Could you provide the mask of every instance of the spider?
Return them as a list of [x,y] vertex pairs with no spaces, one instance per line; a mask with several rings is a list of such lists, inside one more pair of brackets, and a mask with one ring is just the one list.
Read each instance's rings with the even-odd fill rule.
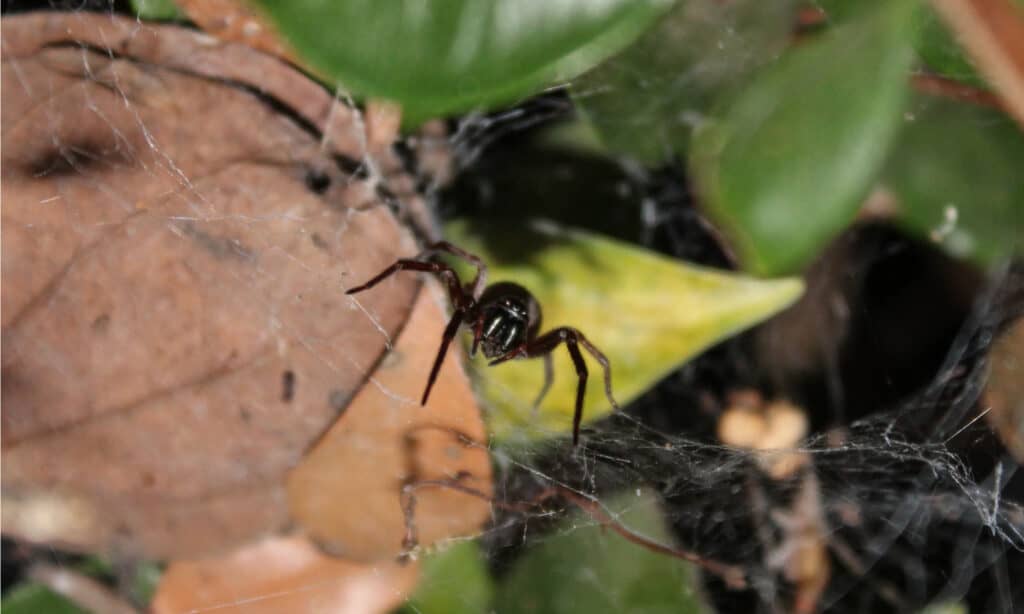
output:
[[[430,245],[415,258],[399,260],[365,283],[346,291],[351,295],[371,288],[392,274],[404,270],[428,272],[437,275],[446,283],[453,309],[453,314],[446,327],[421,400],[421,406],[426,404],[449,345],[464,322],[473,328],[472,356],[481,348],[491,367],[512,359],[544,357],[544,384],[534,403],[535,409],[548,392],[553,380],[552,352],[564,342],[577,372],[578,384],[573,422],[573,447],[578,444],[588,370],[578,346],[582,346],[603,366],[605,393],[614,410],[620,408],[612,395],[610,362],[579,330],[571,327],[559,327],[538,336],[541,320],[541,309],[539,303],[528,290],[513,282],[500,282],[486,286],[487,268],[480,258],[444,240]],[[425,259],[436,252],[446,252],[464,259],[476,267],[476,275],[470,283],[462,285],[455,271],[447,264]]]

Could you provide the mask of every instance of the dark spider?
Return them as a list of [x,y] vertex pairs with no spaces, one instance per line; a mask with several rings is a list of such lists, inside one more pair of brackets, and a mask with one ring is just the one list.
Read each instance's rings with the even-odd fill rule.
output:
[[[620,407],[612,396],[610,364],[606,357],[577,329],[570,327],[558,327],[538,337],[541,320],[541,306],[527,289],[512,282],[500,282],[485,287],[487,267],[478,257],[443,240],[433,244],[415,258],[399,260],[362,285],[349,289],[346,294],[354,294],[370,288],[392,274],[402,270],[422,271],[437,274],[447,285],[454,312],[443,333],[440,348],[430,373],[421,404],[426,403],[449,345],[462,323],[470,324],[474,333],[471,356],[481,347],[491,366],[516,358],[531,358],[540,356],[544,357],[545,381],[533,406],[538,406],[550,388],[553,378],[551,352],[564,342],[573,361],[579,378],[573,422],[573,446],[578,444],[588,370],[578,346],[582,345],[603,367],[606,396],[616,411]],[[424,260],[429,254],[441,251],[450,253],[469,261],[478,271],[472,282],[463,286],[454,270],[445,263]]]

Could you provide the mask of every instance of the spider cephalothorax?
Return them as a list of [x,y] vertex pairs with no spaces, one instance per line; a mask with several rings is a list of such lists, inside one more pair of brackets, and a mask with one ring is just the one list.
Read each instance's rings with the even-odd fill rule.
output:
[[541,321],[539,304],[525,288],[510,282],[499,282],[486,288],[479,299],[475,323],[473,353],[480,347],[487,358],[494,359],[509,352],[529,339],[535,338]]
[[[370,288],[393,273],[403,270],[422,271],[436,274],[446,283],[453,307],[453,314],[444,331],[438,354],[431,370],[421,403],[425,404],[451,341],[462,323],[470,323],[474,334],[471,353],[475,354],[478,348],[490,359],[489,366],[517,358],[544,357],[545,378],[543,387],[534,404],[539,405],[554,379],[550,353],[564,341],[579,377],[573,425],[573,445],[578,443],[584,396],[588,370],[578,346],[582,345],[603,367],[606,396],[614,409],[619,409],[612,395],[610,365],[606,357],[575,328],[561,326],[538,337],[541,320],[540,305],[528,290],[512,282],[500,282],[486,287],[487,267],[478,257],[447,242],[437,242],[414,259],[400,259],[364,284],[348,290],[345,294],[353,294]],[[437,251],[444,251],[466,259],[476,267],[477,273],[471,282],[463,286],[454,270],[444,263],[424,259]]]

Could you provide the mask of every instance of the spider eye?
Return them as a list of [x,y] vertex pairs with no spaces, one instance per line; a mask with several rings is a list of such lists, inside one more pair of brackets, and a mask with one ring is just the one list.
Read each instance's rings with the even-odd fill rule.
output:
[[489,324],[486,329],[483,333],[483,337],[490,337],[494,335],[502,321],[501,316],[496,316],[491,319]]
[[506,353],[521,344],[525,339],[525,324],[515,313],[503,308],[488,312],[481,334],[481,346],[485,355],[490,358]]
[[515,322],[512,322],[508,329],[503,345],[503,351],[509,351],[517,344],[516,342],[522,330],[522,326]]

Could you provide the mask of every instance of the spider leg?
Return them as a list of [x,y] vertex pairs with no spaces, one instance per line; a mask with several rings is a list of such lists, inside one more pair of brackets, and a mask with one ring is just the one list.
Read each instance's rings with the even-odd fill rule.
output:
[[553,348],[557,346],[557,342],[548,349],[542,350],[536,350],[533,354],[529,353],[532,347],[543,338],[538,339],[516,347],[502,355],[489,361],[487,366],[493,366],[518,357],[527,358],[533,357],[542,353],[550,352]]
[[577,339],[571,335],[566,335],[564,339],[566,346],[573,361],[579,378],[575,408],[573,420],[573,447],[578,445],[580,427],[583,411],[583,401],[588,375],[588,371],[582,355],[577,345]]
[[[601,365],[604,371],[605,393],[612,407],[616,410],[621,409],[612,394],[610,363],[601,351],[595,346],[577,329],[569,327],[559,327],[490,361],[489,367],[519,357],[530,358],[543,355],[550,361],[550,354],[560,343],[564,342],[574,363],[580,382],[578,387],[573,426],[573,438],[574,446],[578,444],[579,431],[582,415],[582,406],[588,372],[578,345],[582,345]],[[547,392],[550,382],[546,381],[541,397]]]
[[473,340],[470,353],[471,358],[476,355],[476,354],[483,335],[483,330],[484,320],[483,313],[478,313],[475,321],[473,325]]
[[479,257],[456,246],[446,241],[439,241],[429,245],[421,257],[429,252],[436,252],[440,251],[449,253],[459,257],[471,263],[476,269],[476,274],[468,286],[470,295],[475,300],[479,298],[486,284],[487,274],[487,266]]
[[540,404],[550,389],[553,382],[553,360],[550,353],[543,354],[544,364],[544,383],[540,391],[533,404],[533,409],[536,414]]
[[390,275],[403,270],[407,270],[434,273],[440,277],[446,283],[450,298],[455,308],[463,307],[466,301],[466,297],[455,272],[451,267],[443,263],[422,261],[414,259],[400,259],[380,273],[363,284],[347,290],[346,294],[351,295],[371,288]]
[[578,331],[574,329],[569,329],[574,331],[580,344],[589,352],[602,367],[604,372],[605,393],[607,398],[614,410],[620,410],[621,408],[614,398],[612,393],[611,376],[611,368],[610,363],[605,355]]
[[465,311],[457,308],[453,314],[443,333],[441,344],[434,363],[432,367],[424,393],[421,401],[421,405],[425,405],[427,401],[450,343],[455,336],[462,321]]

